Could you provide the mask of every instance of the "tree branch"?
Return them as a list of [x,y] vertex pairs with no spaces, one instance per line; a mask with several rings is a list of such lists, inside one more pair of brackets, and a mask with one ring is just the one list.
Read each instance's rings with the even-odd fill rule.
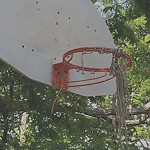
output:
[[[103,116],[116,115],[115,110],[111,109],[107,109],[97,108],[89,108],[88,112],[87,110],[88,114],[90,114],[96,116]],[[148,114],[146,115],[150,114],[150,101],[149,103],[142,107],[138,108],[133,108],[132,112],[128,113],[131,114],[135,115],[144,114]]]
[[[76,112],[82,113],[86,115],[88,115],[99,118],[102,118],[106,120],[110,120],[111,123],[111,116],[115,116],[116,114],[114,109],[110,109],[94,108],[92,107],[87,109],[83,111],[79,110],[81,109],[77,110],[76,111]],[[146,119],[142,120],[126,120],[127,125],[131,126],[136,125],[144,124],[148,123],[146,122],[149,116],[150,114],[150,101],[149,103],[142,107],[138,108],[133,108],[132,112],[128,112],[130,113],[128,114],[137,115],[143,114],[148,115],[148,117]],[[65,112],[66,110],[69,111],[75,111],[73,108],[71,105],[64,104],[62,105],[58,108],[59,109],[54,111],[56,111]],[[28,111],[28,107],[26,106],[22,107],[16,108],[11,108],[10,107],[9,112],[14,111],[12,112],[17,111]],[[43,102],[41,106],[45,108],[45,107],[50,108],[50,103]],[[0,111],[2,111],[2,107],[0,107]]]

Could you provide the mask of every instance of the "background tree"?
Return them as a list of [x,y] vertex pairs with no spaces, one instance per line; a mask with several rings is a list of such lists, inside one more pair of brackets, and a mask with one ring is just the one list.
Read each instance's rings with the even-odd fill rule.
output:
[[[58,149],[65,150],[78,150],[85,149],[92,150],[119,149],[119,139],[114,134],[112,124],[112,116],[116,115],[112,108],[112,96],[84,97],[67,92],[62,92],[55,107],[55,112],[52,116],[50,113],[51,106],[57,91],[56,89],[33,81],[23,76],[10,67],[1,63],[0,83],[1,87],[0,100],[0,145],[1,149],[25,149],[54,150]],[[140,141],[142,147],[146,149],[141,140],[145,139],[147,143],[150,139],[150,121],[148,118],[150,114],[150,107],[148,102],[150,102],[150,80],[149,76],[150,72],[150,49],[149,42],[150,44],[149,23],[149,12],[144,10],[149,4],[148,0],[143,2],[134,0],[130,1],[122,0],[123,1],[109,0],[101,0],[97,1],[93,0],[92,1],[100,11],[101,15],[105,17],[108,26],[113,36],[117,47],[121,48],[132,56],[133,62],[132,68],[127,71],[129,91],[133,107],[134,107],[132,120],[128,120],[128,133],[129,147],[134,150],[140,148],[135,144]],[[25,142],[21,144],[20,137],[21,136],[20,127],[22,122],[21,119],[24,113],[28,113],[25,131]],[[147,107],[140,107],[148,104]]]

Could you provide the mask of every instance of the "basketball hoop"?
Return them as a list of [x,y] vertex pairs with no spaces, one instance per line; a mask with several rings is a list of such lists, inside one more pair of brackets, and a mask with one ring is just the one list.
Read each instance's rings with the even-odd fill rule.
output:
[[[53,113],[54,106],[61,91],[63,90],[67,90],[68,88],[72,88],[85,86],[89,86],[106,82],[114,78],[116,70],[114,69],[117,67],[116,64],[120,66],[119,67],[123,69],[127,67],[130,67],[132,63],[132,60],[130,56],[121,50],[108,48],[100,47],[81,47],[83,48],[79,48],[71,50],[67,52],[63,55],[63,61],[60,63],[55,64],[53,65],[52,74],[52,83],[53,87],[58,88],[59,90],[58,94],[56,96],[52,106],[51,113]],[[75,53],[76,55],[77,53],[81,53],[81,58],[82,60],[83,55],[88,54],[97,53],[101,55],[104,54],[112,54],[112,63],[110,67],[108,68],[100,68],[84,67],[83,63],[83,59],[81,62],[82,62],[82,65],[81,66],[73,64],[72,61],[74,57]],[[104,74],[97,77],[93,77],[82,80],[69,81],[69,71],[74,69],[80,72],[81,70],[84,75],[84,72],[90,72],[92,77],[92,74],[97,73],[104,73]],[[119,62],[120,58],[122,58],[127,61],[123,64],[123,62]],[[99,79],[100,79],[100,81],[96,81]],[[92,82],[88,83],[90,82],[88,81],[94,81]],[[109,75],[106,74],[110,73],[109,74]]]
[[[110,80],[115,77],[114,71],[114,67],[111,65],[109,68],[98,68],[84,67],[82,62],[82,66],[79,66],[72,63],[73,58],[76,53],[81,53],[81,59],[83,55],[88,54],[97,53],[102,55],[103,54],[112,54],[113,56],[112,65],[114,60],[121,57],[127,60],[127,61],[123,66],[122,64],[122,68],[129,67],[131,66],[132,60],[130,56],[121,50],[114,49],[101,47],[81,47],[83,48],[79,48],[71,50],[67,52],[63,55],[63,59],[62,63],[54,64],[53,67],[52,79],[52,83],[54,87],[59,89],[61,88],[67,90],[68,88],[75,87],[88,86],[96,84],[98,84],[109,81]],[[69,70],[73,70],[71,69],[77,69],[75,70],[85,72],[89,72],[92,74],[99,72],[104,72],[104,74],[99,76],[100,77],[93,77],[86,79],[83,80],[69,81]],[[94,81],[91,83],[83,83],[87,81]],[[97,79],[104,79],[99,81],[94,82],[95,80],[99,80]],[[109,77],[105,78],[106,77],[109,72]],[[81,84],[76,84],[76,83],[80,83]],[[72,83],[71,84],[71,85],[68,84]]]

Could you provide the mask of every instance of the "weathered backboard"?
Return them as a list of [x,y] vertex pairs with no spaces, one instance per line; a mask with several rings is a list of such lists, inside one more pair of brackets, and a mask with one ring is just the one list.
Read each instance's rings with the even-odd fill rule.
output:
[[[63,54],[69,50],[76,48],[83,47],[102,47],[115,48],[115,46],[111,35],[103,18],[99,14],[93,4],[88,0],[18,0],[0,0],[0,58],[21,72],[25,75],[34,80],[47,84],[52,85],[52,66],[54,63],[58,63],[62,61]],[[67,90],[75,93],[86,96],[94,96],[101,95],[114,94],[116,90],[116,82],[114,77],[113,79],[103,83],[95,85],[90,86],[73,88],[70,88]],[[92,67],[110,67],[112,55],[111,54],[103,55],[94,55],[88,55],[88,57],[84,58],[85,65]],[[70,70],[70,80],[83,79],[87,78],[92,75],[86,72],[83,76],[82,72],[78,72],[75,70]],[[81,58],[76,56],[73,63],[81,64]],[[97,74],[92,76],[97,76]]]

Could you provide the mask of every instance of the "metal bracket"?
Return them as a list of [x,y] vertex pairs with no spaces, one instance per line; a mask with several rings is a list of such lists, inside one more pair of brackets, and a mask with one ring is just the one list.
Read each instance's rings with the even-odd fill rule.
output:
[[52,72],[52,83],[53,87],[60,89],[60,88],[65,89],[67,89],[68,84],[69,80],[69,70],[63,62],[62,63],[58,63],[53,65]]

